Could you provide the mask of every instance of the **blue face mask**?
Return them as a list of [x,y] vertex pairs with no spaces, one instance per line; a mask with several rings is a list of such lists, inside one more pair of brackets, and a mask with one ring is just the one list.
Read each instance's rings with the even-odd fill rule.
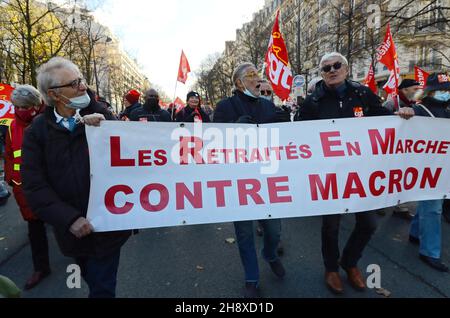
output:
[[243,84],[245,89],[243,93],[248,96],[253,98],[258,99],[258,96],[256,96],[249,90],[247,88],[244,83],[244,81],[245,80],[241,79],[242,83]]
[[450,101],[450,92],[448,91],[436,91],[434,96],[434,100],[435,99],[442,102],[446,102]]
[[84,95],[73,98],[68,98],[70,102],[68,104],[64,105],[69,108],[76,109],[83,109],[89,106],[91,100],[88,94],[86,92]]
[[272,101],[272,97],[270,96],[261,95],[260,97],[266,100],[271,101]]

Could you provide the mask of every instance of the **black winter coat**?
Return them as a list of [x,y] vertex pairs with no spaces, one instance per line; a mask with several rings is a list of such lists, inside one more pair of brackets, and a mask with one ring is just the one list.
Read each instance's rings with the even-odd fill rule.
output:
[[419,116],[431,117],[429,113],[418,104],[420,104],[424,105],[436,118],[450,118],[450,101],[446,102],[442,102],[435,99],[431,97],[426,97],[421,101],[423,102],[419,103],[413,107],[414,110],[416,115]]
[[[176,116],[176,121],[179,122],[194,122],[194,109],[188,106],[185,106],[181,111],[180,110]],[[206,114],[202,108],[200,106],[199,110],[202,120],[202,122],[206,123],[211,121],[210,117]]]
[[130,120],[133,121],[137,121],[158,122],[171,122],[171,114],[167,111],[159,107],[155,110],[153,111],[149,111],[145,110],[143,106],[141,106],[133,111],[130,116]]
[[[253,123],[257,124],[272,123],[278,122],[276,106],[271,102],[261,98],[253,98],[246,95],[239,91],[237,91],[235,95],[225,99],[218,103],[213,115],[213,121],[217,123],[234,123],[238,122],[247,123]],[[239,119],[247,116],[251,120],[247,122]]]
[[[131,232],[126,231],[99,233],[94,233],[82,239],[77,239],[69,230],[71,225],[80,217],[86,217],[89,199],[90,187],[90,167],[89,154],[84,125],[78,124],[73,133],[57,124],[53,107],[47,107],[45,112],[37,117],[25,133],[23,144],[23,161],[21,171],[23,182],[23,188],[28,204],[40,219],[53,226],[57,241],[63,254],[69,257],[102,257],[113,253],[125,243]],[[83,116],[94,113],[102,113],[108,121],[114,119],[113,115],[103,107],[91,99],[91,104],[79,114]]]
[[330,90],[325,84],[323,80],[317,83],[315,91],[307,97],[295,116],[295,120],[308,120],[325,119],[346,118],[372,116],[392,115],[392,112],[382,106],[381,99],[376,95],[367,87],[352,81],[346,81],[346,90],[341,98],[336,91]]

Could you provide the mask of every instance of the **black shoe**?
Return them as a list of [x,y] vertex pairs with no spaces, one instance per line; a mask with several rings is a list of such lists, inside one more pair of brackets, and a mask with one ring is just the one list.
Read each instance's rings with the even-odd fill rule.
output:
[[269,262],[269,264],[273,273],[278,277],[281,278],[285,276],[285,271],[284,267],[279,259],[278,260],[271,262]]
[[415,245],[420,245],[420,241],[419,238],[415,237],[411,235],[409,235],[409,242]]
[[411,221],[414,217],[414,215],[408,211],[394,210],[392,215],[406,220]]
[[277,252],[278,256],[280,256],[284,255],[284,248],[281,243],[280,241],[277,248]]
[[450,223],[450,213],[446,212],[444,214],[443,212],[443,217],[446,222],[449,223]]
[[444,264],[442,263],[440,259],[438,259],[430,257],[420,254],[419,257],[421,260],[431,267],[439,271],[444,272],[448,272],[448,267]]
[[244,297],[247,298],[259,298],[259,291],[258,286],[256,282],[248,282],[245,284],[245,288]]
[[24,287],[25,290],[29,290],[33,288],[39,284],[43,279],[50,275],[51,271],[49,270],[45,270],[47,271],[38,271],[34,272],[30,278],[27,281]]
[[263,229],[258,225],[256,228],[256,232],[257,236],[262,237],[263,235]]

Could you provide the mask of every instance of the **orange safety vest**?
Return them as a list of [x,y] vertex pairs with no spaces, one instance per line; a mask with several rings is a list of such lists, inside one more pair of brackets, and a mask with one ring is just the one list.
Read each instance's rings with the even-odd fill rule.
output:
[[14,184],[20,186],[22,182],[20,171],[21,166],[22,162],[22,145],[25,127],[17,123],[14,119],[9,128],[9,132],[11,143],[11,147],[13,154],[11,179]]

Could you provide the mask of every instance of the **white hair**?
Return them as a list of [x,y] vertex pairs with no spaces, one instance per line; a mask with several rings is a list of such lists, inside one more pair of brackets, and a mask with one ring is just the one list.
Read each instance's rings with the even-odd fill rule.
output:
[[60,57],[54,57],[44,64],[39,67],[37,71],[37,78],[38,88],[45,102],[49,106],[54,106],[52,98],[48,96],[48,90],[53,86],[63,85],[62,81],[65,80],[61,76],[58,71],[62,69],[67,69],[73,71],[79,75],[80,78],[82,75],[77,65],[76,65],[71,61],[67,59]]
[[237,80],[242,78],[244,76],[244,72],[245,72],[247,68],[252,67],[256,68],[253,63],[248,62],[244,62],[244,63],[239,64],[235,69],[233,73],[232,79],[235,86],[237,89]]
[[322,67],[325,61],[327,61],[333,58],[340,58],[344,65],[349,66],[349,64],[347,58],[341,54],[337,52],[331,52],[333,53],[328,53],[323,56],[320,62],[320,67]]
[[42,101],[42,97],[38,90],[34,87],[30,85],[19,85],[14,90],[11,95],[11,101],[14,106],[19,107],[28,107],[37,106],[41,105]]

